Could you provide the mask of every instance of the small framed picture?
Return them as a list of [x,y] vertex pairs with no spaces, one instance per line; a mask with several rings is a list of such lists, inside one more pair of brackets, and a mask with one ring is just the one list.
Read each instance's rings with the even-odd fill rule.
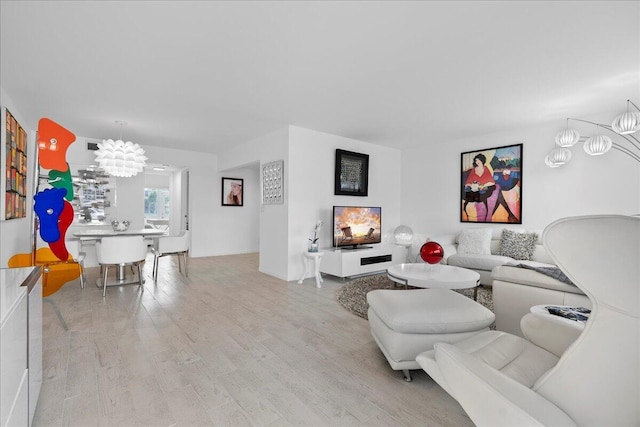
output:
[[346,150],[336,149],[335,176],[335,195],[368,196],[368,177],[369,155],[347,151]]
[[222,206],[243,206],[243,179],[239,178],[234,178],[222,177]]

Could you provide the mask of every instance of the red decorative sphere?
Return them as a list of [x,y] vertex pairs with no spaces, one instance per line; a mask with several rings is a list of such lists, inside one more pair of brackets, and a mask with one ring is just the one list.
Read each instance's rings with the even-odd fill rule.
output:
[[443,259],[444,255],[444,250],[441,245],[434,241],[430,241],[421,246],[420,253],[421,259],[430,264],[434,264],[438,263]]

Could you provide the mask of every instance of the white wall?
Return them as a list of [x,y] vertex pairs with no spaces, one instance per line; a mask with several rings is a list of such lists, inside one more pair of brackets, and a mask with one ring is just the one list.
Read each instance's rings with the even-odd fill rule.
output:
[[[146,154],[151,162],[168,164],[189,169],[190,199],[190,226],[192,230],[191,256],[196,257],[236,253],[254,252],[259,250],[260,197],[258,165],[235,169],[232,176],[245,179],[244,200],[244,208],[221,207],[221,177],[227,173],[218,173],[218,157],[213,154],[145,146]],[[111,218],[129,219],[133,228],[143,228],[143,203],[144,175],[129,178],[117,178],[116,183],[116,205],[111,211]],[[0,266],[6,266],[9,258],[16,253],[27,253],[31,251],[32,204],[28,204],[28,218],[0,222]],[[29,134],[28,149],[29,168],[28,201],[33,199],[33,177],[35,172],[36,145],[34,140],[38,122],[30,123],[20,114],[19,107],[6,94],[0,87],[1,104],[9,109]],[[94,142],[102,138],[77,136],[76,140],[67,150],[67,160],[70,164],[83,165],[94,164],[95,153],[86,149],[87,140]],[[248,165],[251,161],[243,161],[242,165]],[[284,154],[279,154],[276,158],[283,158]],[[272,243],[276,239],[269,239]]]
[[[573,156],[571,162],[560,168],[548,168],[544,163],[544,157],[554,146],[554,138],[564,123],[553,122],[547,125],[529,129],[515,130],[453,141],[444,141],[431,146],[408,150],[402,152],[402,221],[412,228],[415,234],[432,236],[454,233],[465,227],[472,227],[480,225],[460,222],[461,153],[481,149],[523,143],[522,229],[543,230],[551,221],[568,216],[605,213],[626,214],[640,213],[640,164],[629,157],[613,150],[603,156],[595,157],[587,155],[580,144],[572,148]],[[507,225],[501,224],[483,224],[499,231]],[[610,122],[611,117],[605,117],[591,119]],[[585,129],[586,134],[592,129]]]
[[[147,146],[143,146],[150,162],[168,164],[189,170],[190,227],[192,231],[190,256],[197,257],[236,253],[254,252],[258,250],[257,224],[258,220],[256,199],[258,192],[257,185],[249,185],[245,190],[245,208],[231,208],[221,206],[221,174],[217,172],[217,156],[212,154]],[[143,174],[130,178],[118,178],[116,184],[116,207],[112,211],[111,218],[130,219],[132,228],[142,228],[144,224],[144,208],[143,193],[146,179]],[[78,136],[78,141],[69,148],[68,157],[73,164],[93,164],[95,156],[93,152],[87,151],[85,138]],[[234,176],[245,179],[245,182],[257,181],[257,172],[253,169],[240,169],[233,172]]]
[[[553,146],[553,139],[558,129],[558,122],[536,128],[516,130],[453,141],[444,141],[432,146],[400,151],[355,140],[292,126],[282,128],[217,155],[156,147],[144,147],[151,162],[168,164],[189,169],[190,226],[192,233],[191,256],[196,257],[260,251],[260,271],[285,280],[296,280],[302,272],[301,252],[306,250],[307,240],[316,221],[320,219],[326,222],[320,237],[321,248],[331,246],[331,210],[333,205],[374,205],[383,207],[383,242],[391,243],[393,229],[400,224],[409,225],[417,235],[432,236],[457,232],[463,227],[473,227],[477,224],[460,224],[460,152],[523,142],[523,228],[539,230],[555,219],[566,216],[601,213],[640,214],[640,164],[615,150],[599,158],[587,156],[580,146],[573,148],[573,161],[562,168],[548,169],[542,159]],[[368,197],[338,196],[333,195],[335,148],[370,154]],[[143,227],[143,200],[144,176],[117,179],[115,218],[132,220],[132,227]],[[11,255],[31,251],[32,208],[27,218],[0,222],[0,263],[4,266]],[[261,206],[260,164],[281,159],[285,160],[285,205]],[[244,179],[244,207],[221,207],[221,179],[225,175]],[[35,163],[35,123],[26,122],[16,104],[2,91],[2,105],[7,106],[29,133],[29,173],[31,181]],[[89,164],[94,162],[94,153],[86,150],[86,138],[78,137],[67,153],[68,163]],[[33,183],[29,182],[29,199],[32,200]],[[609,118],[586,118],[607,123]],[[498,231],[503,224],[490,224]]]
[[147,188],[163,188],[170,189],[170,177],[168,173],[145,173],[144,176],[144,186]]
[[[257,226],[258,218],[255,200],[257,196],[257,186],[245,185],[257,179],[255,170],[249,168],[234,170],[234,176],[245,179],[244,200],[245,207],[239,208],[221,207],[221,177],[225,174],[218,172],[218,157],[214,154],[156,147],[144,147],[150,162],[168,164],[189,170],[189,208],[191,236],[191,257],[199,257],[238,253],[255,252],[258,248]],[[142,187],[138,190],[142,195]]]
[[258,167],[255,183],[257,191],[257,204],[254,210],[258,213],[259,219],[256,223],[259,229],[255,231],[259,238],[259,271],[286,280],[288,276],[288,249],[289,236],[287,226],[289,216],[288,212],[289,194],[289,161],[288,157],[289,135],[289,127],[284,127],[273,132],[240,145],[232,147],[224,153],[220,155],[219,164],[221,170],[230,169],[249,164],[262,164],[278,160],[284,160],[284,182],[285,204],[261,206],[260,171]]
[[[298,279],[304,270],[301,255],[307,248],[308,240],[317,221],[322,220],[324,224],[319,241],[320,248],[327,248],[332,246],[332,209],[334,205],[382,206],[382,244],[392,243],[393,231],[400,223],[400,163],[401,151],[356,140],[293,126],[290,126],[289,145],[289,180],[288,265],[287,280]],[[335,152],[337,148],[369,155],[369,176],[368,197],[334,195],[335,159]]]
[[[213,222],[209,238],[220,243],[219,251],[212,255],[221,255],[254,252],[259,252],[259,212],[260,204],[259,171],[256,163],[247,167],[218,172],[215,176],[215,187],[210,196],[214,205],[211,218]],[[221,183],[223,177],[243,179],[243,206],[221,206],[223,196]]]
[[[258,161],[262,164],[276,160],[284,159],[284,181],[285,203],[281,205],[268,205],[260,207],[260,271],[285,280],[294,280],[299,278],[303,271],[301,253],[307,250],[307,240],[317,220],[323,220],[325,225],[321,233],[320,242],[321,247],[329,247],[332,243],[331,225],[333,205],[370,205],[383,207],[383,243],[388,242],[393,230],[400,222],[400,151],[359,141],[293,126],[289,126],[229,150],[220,156],[220,166],[228,168]],[[369,197],[334,196],[335,148],[369,154]]]

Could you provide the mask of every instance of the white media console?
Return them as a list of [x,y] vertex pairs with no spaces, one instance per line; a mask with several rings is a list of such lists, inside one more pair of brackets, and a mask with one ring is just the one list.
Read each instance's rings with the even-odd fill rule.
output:
[[394,245],[392,246],[382,246],[365,249],[343,249],[329,248],[323,249],[324,254],[320,268],[321,272],[342,278],[386,270],[389,266],[401,263],[406,262],[406,248]]

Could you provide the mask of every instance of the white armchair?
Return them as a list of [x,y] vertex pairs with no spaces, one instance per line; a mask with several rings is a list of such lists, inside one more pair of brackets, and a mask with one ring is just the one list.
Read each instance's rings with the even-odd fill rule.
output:
[[158,238],[157,243],[152,249],[154,255],[153,274],[154,280],[157,280],[159,258],[170,255],[174,255],[178,256],[178,261],[179,271],[182,272],[181,259],[182,257],[184,264],[184,273],[186,277],[188,275],[187,266],[187,257],[189,250],[189,230],[185,230],[176,236],[165,236]]
[[[548,425],[637,426],[640,422],[640,218],[621,216],[591,216],[562,219],[547,226],[543,238],[546,249],[562,270],[592,301],[592,312],[583,332],[561,355],[557,362],[553,362],[554,354],[519,337],[496,331],[486,332],[456,344],[437,343],[432,351],[419,354],[417,362],[461,404],[474,423],[480,426]],[[510,339],[509,354],[502,353],[495,344],[504,339]],[[555,342],[545,348],[560,352],[566,347]],[[530,357],[533,350],[549,359],[545,362],[539,357]],[[538,341],[545,335],[536,330],[531,336]],[[473,340],[482,344],[475,347],[469,343]],[[551,365],[544,371],[544,363]]]

